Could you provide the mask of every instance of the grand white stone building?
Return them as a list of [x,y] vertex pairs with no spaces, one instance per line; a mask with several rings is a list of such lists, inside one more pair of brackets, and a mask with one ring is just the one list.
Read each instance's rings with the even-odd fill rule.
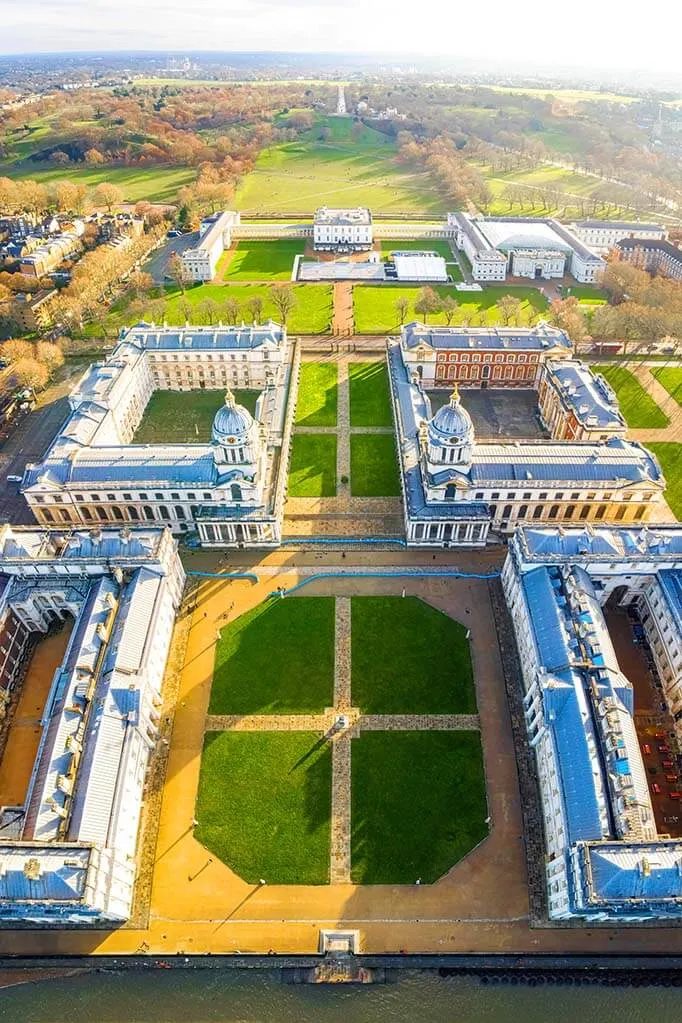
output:
[[51,629],[69,621],[71,631],[63,660],[54,675],[40,719],[40,742],[24,803],[0,808],[0,922],[36,925],[123,922],[131,915],[136,871],[138,836],[148,762],[157,741],[162,682],[176,613],[181,600],[185,576],[170,530],[158,528],[49,530],[6,526],[0,527],[0,696],[4,705],[21,684],[23,668],[33,643]]
[[[574,917],[603,921],[663,920],[682,917],[682,841],[659,832],[634,720],[635,703],[632,684],[620,669],[602,609],[608,600],[639,604],[660,616],[660,629],[674,634],[678,650],[680,638],[680,579],[682,575],[682,526],[669,527],[627,529],[588,526],[578,529],[536,527],[520,529],[512,540],[501,577],[519,649],[528,739],[535,755],[544,823],[545,863],[549,916],[558,920]],[[673,716],[679,713],[679,663],[676,682],[665,679],[664,692]],[[649,634],[659,626],[648,621]]]
[[373,241],[373,227],[372,216],[369,209],[364,207],[350,208],[331,208],[324,206],[315,211],[313,222],[313,246],[315,250],[323,251],[342,252],[365,251],[371,249]]
[[[606,425],[593,433],[593,420],[602,415],[602,396],[562,389],[551,423],[555,435],[549,440],[477,442],[471,417],[461,403],[456,382],[449,403],[433,411],[421,371],[423,364],[415,358],[414,325],[407,325],[400,338],[388,340],[388,368],[402,490],[406,537],[409,545],[485,544],[491,531],[497,537],[508,536],[524,522],[605,522],[660,521],[669,515],[664,499],[665,480],[655,457],[639,444],[626,441],[620,434],[620,421],[612,434]],[[458,353],[461,341],[456,328],[446,332],[432,332],[431,343],[439,355],[452,344]],[[554,440],[565,435],[568,423],[584,418],[588,440]],[[555,365],[549,358],[542,369],[532,362],[533,382]],[[488,333],[491,359],[500,351],[500,338]],[[449,384],[449,377],[426,376],[441,387]],[[480,359],[486,354],[483,346],[476,351]],[[559,351],[566,352],[558,337]],[[524,386],[538,386],[529,380]]]
[[588,220],[571,224],[570,229],[579,240],[599,255],[603,255],[624,239],[634,239],[664,241],[668,239],[668,230],[664,226],[650,223]]
[[[197,529],[201,543],[213,546],[276,546],[280,537],[299,360],[298,350],[281,327],[271,322],[262,326],[169,328],[143,324],[123,332],[110,358],[89,368],[69,396],[71,414],[40,463],[27,465],[21,490],[38,522],[47,525],[79,524],[88,525],[155,523],[168,526],[176,535]],[[217,390],[225,392],[225,404],[215,417],[210,442],[134,444],[134,435],[153,392],[157,390]],[[234,399],[233,389],[260,390],[254,416]]]
[[509,277],[540,279],[562,278],[569,273],[580,283],[593,283],[606,265],[601,257],[584,243],[571,229],[550,218],[542,219],[515,217],[488,218],[457,212],[448,214],[448,227],[454,231],[455,244],[469,259],[474,281],[504,281]]
[[181,257],[184,274],[188,281],[207,282],[214,278],[218,262],[224,251],[230,247],[233,229],[240,223],[240,213],[232,211],[222,211],[202,220],[200,228],[198,244],[183,251]]

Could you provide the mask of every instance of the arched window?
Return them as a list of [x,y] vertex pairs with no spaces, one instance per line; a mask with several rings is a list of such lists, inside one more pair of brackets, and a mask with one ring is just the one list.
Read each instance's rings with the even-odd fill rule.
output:
[[113,510],[114,518],[120,521],[124,521],[124,516],[121,508],[117,506],[113,506]]
[[559,505],[556,504],[551,506],[549,513],[549,519],[556,519],[559,511]]
[[502,516],[505,519],[510,519],[512,512],[512,506],[508,503],[504,508]]
[[583,520],[587,519],[589,514],[590,509],[589,505],[585,504],[582,508],[580,514],[580,519]]
[[445,500],[455,500],[457,495],[457,487],[453,484],[451,484],[446,487],[445,494]]
[[170,515],[167,507],[161,504],[159,507],[160,514],[162,519],[166,521],[170,519]]
[[105,509],[101,506],[96,506],[95,509],[97,515],[100,520],[104,521],[108,521],[108,517]]
[[185,517],[185,512],[183,507],[179,505],[175,505],[175,511],[176,517],[180,520],[184,520],[186,516]]
[[242,490],[240,484],[231,484],[231,497],[233,500],[240,501],[242,500]]
[[533,514],[533,519],[537,520],[541,518],[543,510],[543,504],[537,504],[534,509]]
[[517,518],[522,519],[527,516],[528,508],[528,504],[522,504],[519,509]]
[[149,505],[143,505],[143,513],[146,519],[150,521],[155,521],[155,516],[153,510]]
[[139,521],[140,516],[138,510],[134,507],[132,505],[129,509],[129,514],[131,519],[135,521]]

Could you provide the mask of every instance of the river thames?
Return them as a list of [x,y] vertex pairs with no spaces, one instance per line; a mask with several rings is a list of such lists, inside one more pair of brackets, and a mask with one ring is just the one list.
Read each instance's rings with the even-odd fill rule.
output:
[[682,1017],[682,988],[646,987],[558,986],[486,985],[471,977],[442,979],[437,974],[403,970],[395,983],[371,986],[291,986],[280,982],[276,970],[218,970],[127,971],[121,974],[93,973],[9,988],[0,992],[0,1019],[30,1023],[181,1023],[391,1023],[413,1020],[426,1023],[481,1021],[485,1023],[602,1023],[607,1020],[622,1023],[671,1023]]

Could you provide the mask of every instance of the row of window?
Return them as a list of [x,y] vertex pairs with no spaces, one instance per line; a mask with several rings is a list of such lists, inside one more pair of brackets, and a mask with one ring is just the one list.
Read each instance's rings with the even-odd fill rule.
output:
[[515,352],[504,354],[479,353],[481,352],[467,353],[454,352],[445,354],[441,353],[437,354],[437,362],[457,362],[455,361],[465,362],[469,361],[476,362],[489,362],[493,361],[496,363],[510,362],[515,363],[537,363],[540,358],[536,355]]
[[[605,501],[647,501],[654,497],[653,492],[634,492],[620,495],[609,492],[603,493],[589,492],[585,495],[578,492],[565,493],[560,491],[552,494],[545,492],[534,493],[529,491],[520,495],[516,492],[506,492],[506,499],[515,501],[520,500],[526,501],[533,500],[553,500],[560,501],[565,500],[576,501],[581,500],[592,501],[596,500]],[[504,495],[500,491],[495,491],[488,494],[484,491],[474,492],[474,500],[494,500],[504,499]]]

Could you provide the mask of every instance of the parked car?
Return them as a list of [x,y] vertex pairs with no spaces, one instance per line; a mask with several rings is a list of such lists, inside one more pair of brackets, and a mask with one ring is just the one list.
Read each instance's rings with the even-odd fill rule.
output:
[[666,769],[669,769],[674,767],[675,765],[673,761],[671,760],[663,760],[662,763],[662,767]]
[[676,774],[666,774],[665,776],[665,780],[669,782],[677,782],[678,778]]
[[661,794],[661,788],[660,784],[656,783],[653,783],[651,787],[654,794],[659,795]]
[[167,232],[167,238],[172,238],[181,237],[182,235],[182,231],[175,229],[173,229]]
[[671,752],[670,747],[664,744],[662,744],[657,746],[657,748],[659,753],[668,754]]
[[21,483],[23,476],[16,474],[9,474],[6,478],[7,482],[12,483]]
[[642,748],[644,755],[651,755],[652,751],[651,747],[649,744],[645,743],[646,744],[643,744]]
[[670,799],[678,800],[682,799],[682,793],[678,791],[672,791],[668,794]]

